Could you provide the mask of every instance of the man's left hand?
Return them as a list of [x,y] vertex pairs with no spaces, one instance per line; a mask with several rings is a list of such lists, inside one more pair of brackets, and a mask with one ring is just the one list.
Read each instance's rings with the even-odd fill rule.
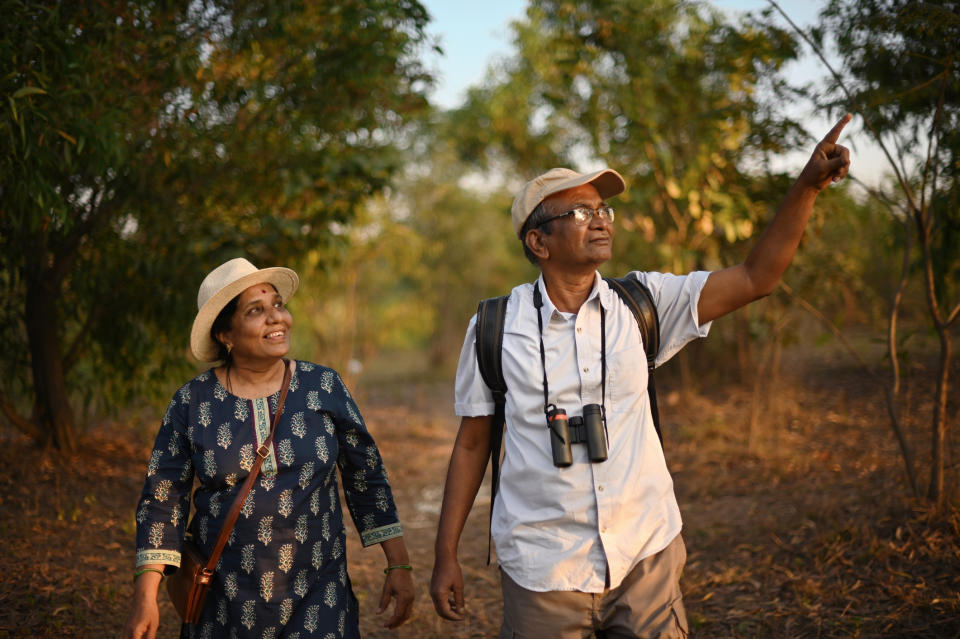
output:
[[836,143],[844,127],[852,119],[852,115],[848,113],[835,125],[817,145],[811,157],[799,176],[798,181],[802,186],[820,191],[831,183],[840,181],[848,174],[850,163],[850,154],[849,149]]

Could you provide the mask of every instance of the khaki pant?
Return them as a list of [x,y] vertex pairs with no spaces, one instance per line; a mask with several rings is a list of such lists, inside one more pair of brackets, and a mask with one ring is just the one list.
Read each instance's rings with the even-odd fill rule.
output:
[[498,639],[582,639],[595,637],[599,639],[685,639],[688,635],[688,625],[678,582],[686,559],[686,549],[679,534],[664,550],[641,561],[626,577],[618,587],[596,594],[573,591],[534,592],[520,587],[502,570],[501,576],[504,605],[504,619]]

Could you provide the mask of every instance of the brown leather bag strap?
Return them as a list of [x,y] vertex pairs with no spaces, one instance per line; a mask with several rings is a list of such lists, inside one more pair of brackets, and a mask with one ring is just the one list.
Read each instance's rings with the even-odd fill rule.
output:
[[212,575],[231,532],[238,518],[246,498],[250,491],[264,460],[269,453],[269,447],[271,443],[281,415],[291,379],[291,364],[289,360],[284,359],[284,375],[280,394],[270,433],[259,448],[253,465],[224,522],[213,550],[202,572],[208,575]]

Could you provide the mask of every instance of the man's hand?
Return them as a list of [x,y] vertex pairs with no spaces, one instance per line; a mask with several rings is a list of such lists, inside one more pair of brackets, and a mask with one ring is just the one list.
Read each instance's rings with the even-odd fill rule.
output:
[[435,563],[431,583],[431,596],[437,613],[445,619],[457,621],[463,620],[465,610],[463,592],[463,581],[461,569],[456,559],[442,559],[438,557]]
[[761,236],[744,263],[711,273],[701,292],[698,304],[698,317],[700,326],[771,293],[793,258],[801,239],[819,192],[831,183],[843,179],[848,173],[850,162],[849,149],[836,143],[842,130],[853,116],[846,114],[817,145],[810,159],[782,202],[772,222]]
[[799,176],[798,181],[803,187],[810,188],[820,191],[831,183],[839,181],[845,177],[849,171],[850,161],[849,149],[836,143],[845,125],[852,119],[852,115],[848,113],[838,122],[816,146],[811,157]]
[[482,480],[490,451],[490,435],[492,427],[492,415],[462,418],[448,469],[435,546],[435,560],[430,592],[437,613],[445,619],[458,621],[464,619],[463,577],[457,558],[457,548],[464,525]]

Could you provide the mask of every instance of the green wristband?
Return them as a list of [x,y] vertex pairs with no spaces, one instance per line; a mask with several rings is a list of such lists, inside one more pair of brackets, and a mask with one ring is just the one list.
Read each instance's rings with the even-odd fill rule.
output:
[[147,572],[155,572],[161,575],[161,580],[164,576],[164,572],[162,570],[154,568],[145,568],[135,572],[133,579],[135,582],[138,577]]
[[413,572],[413,566],[406,564],[400,564],[398,565],[389,566],[384,569],[384,574],[389,574],[390,571],[398,569],[401,569]]

